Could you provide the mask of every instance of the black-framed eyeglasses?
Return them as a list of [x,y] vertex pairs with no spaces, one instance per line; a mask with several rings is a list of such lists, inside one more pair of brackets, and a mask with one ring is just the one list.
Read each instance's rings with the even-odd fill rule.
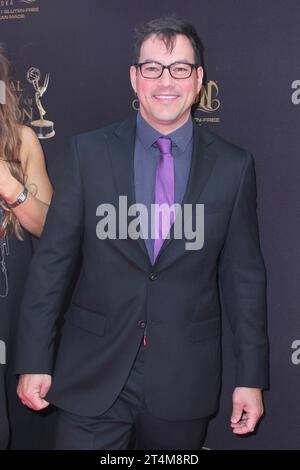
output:
[[142,76],[145,78],[154,79],[160,78],[162,76],[164,69],[168,69],[170,74],[172,78],[177,79],[186,79],[190,77],[193,70],[198,68],[198,64],[192,64],[184,62],[175,62],[168,65],[164,65],[158,62],[153,62],[148,61],[146,62],[138,63],[134,64],[137,69],[139,68]]

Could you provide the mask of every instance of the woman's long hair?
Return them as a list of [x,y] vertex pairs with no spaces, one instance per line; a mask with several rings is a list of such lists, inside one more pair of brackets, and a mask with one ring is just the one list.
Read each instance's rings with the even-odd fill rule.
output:
[[[0,43],[0,78],[5,86],[5,103],[0,103],[0,158],[6,161],[9,167],[11,173],[20,183],[24,184],[25,180],[25,176],[21,165],[20,156],[21,139],[20,134],[21,127],[20,114],[16,97],[10,85],[11,77],[11,66],[4,48]],[[15,215],[7,206],[4,200],[0,196],[0,208],[4,209],[4,214],[0,228],[0,237],[8,235],[10,231],[14,231],[17,237],[22,240],[22,230],[19,221]]]

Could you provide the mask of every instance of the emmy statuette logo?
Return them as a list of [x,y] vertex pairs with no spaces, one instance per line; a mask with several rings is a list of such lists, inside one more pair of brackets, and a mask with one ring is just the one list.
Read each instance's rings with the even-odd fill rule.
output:
[[27,73],[27,81],[33,85],[35,92],[35,99],[38,110],[40,115],[40,119],[32,121],[30,123],[32,127],[35,131],[39,139],[45,139],[53,137],[55,134],[54,127],[54,123],[51,121],[43,119],[46,112],[42,105],[40,100],[46,91],[49,83],[49,73],[46,74],[45,79],[43,85],[40,85],[39,83],[41,76],[40,70],[35,67],[31,67]]

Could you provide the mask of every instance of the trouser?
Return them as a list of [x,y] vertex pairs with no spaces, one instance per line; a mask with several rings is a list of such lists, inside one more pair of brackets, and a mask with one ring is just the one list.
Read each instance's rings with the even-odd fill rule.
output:
[[96,417],[83,417],[60,409],[58,415],[57,431],[55,437],[55,449],[108,450],[132,450],[136,449],[169,450],[196,450],[201,448],[206,432],[207,418],[183,421],[169,421],[155,417],[147,410],[144,397],[143,369],[145,348],[142,341],[135,360],[125,384],[118,397],[109,409],[101,415]]

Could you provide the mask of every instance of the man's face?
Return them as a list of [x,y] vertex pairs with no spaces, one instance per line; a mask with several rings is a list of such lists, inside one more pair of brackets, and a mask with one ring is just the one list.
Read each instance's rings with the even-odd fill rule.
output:
[[[195,98],[201,89],[203,76],[203,68],[199,66],[197,70],[193,69],[191,76],[185,79],[175,79],[171,77],[168,69],[164,69],[162,76],[156,79],[144,78],[139,70],[132,66],[130,67],[130,77],[132,86],[138,97],[140,104],[140,111],[142,116],[152,127],[165,134],[169,133],[180,127],[188,120]],[[189,39],[183,35],[177,35],[175,45],[171,53],[167,50],[163,41],[153,34],[146,40],[142,44],[140,53],[139,62],[153,61],[158,62],[164,65],[168,65],[174,62],[185,62],[193,64],[195,63],[194,51]]]

